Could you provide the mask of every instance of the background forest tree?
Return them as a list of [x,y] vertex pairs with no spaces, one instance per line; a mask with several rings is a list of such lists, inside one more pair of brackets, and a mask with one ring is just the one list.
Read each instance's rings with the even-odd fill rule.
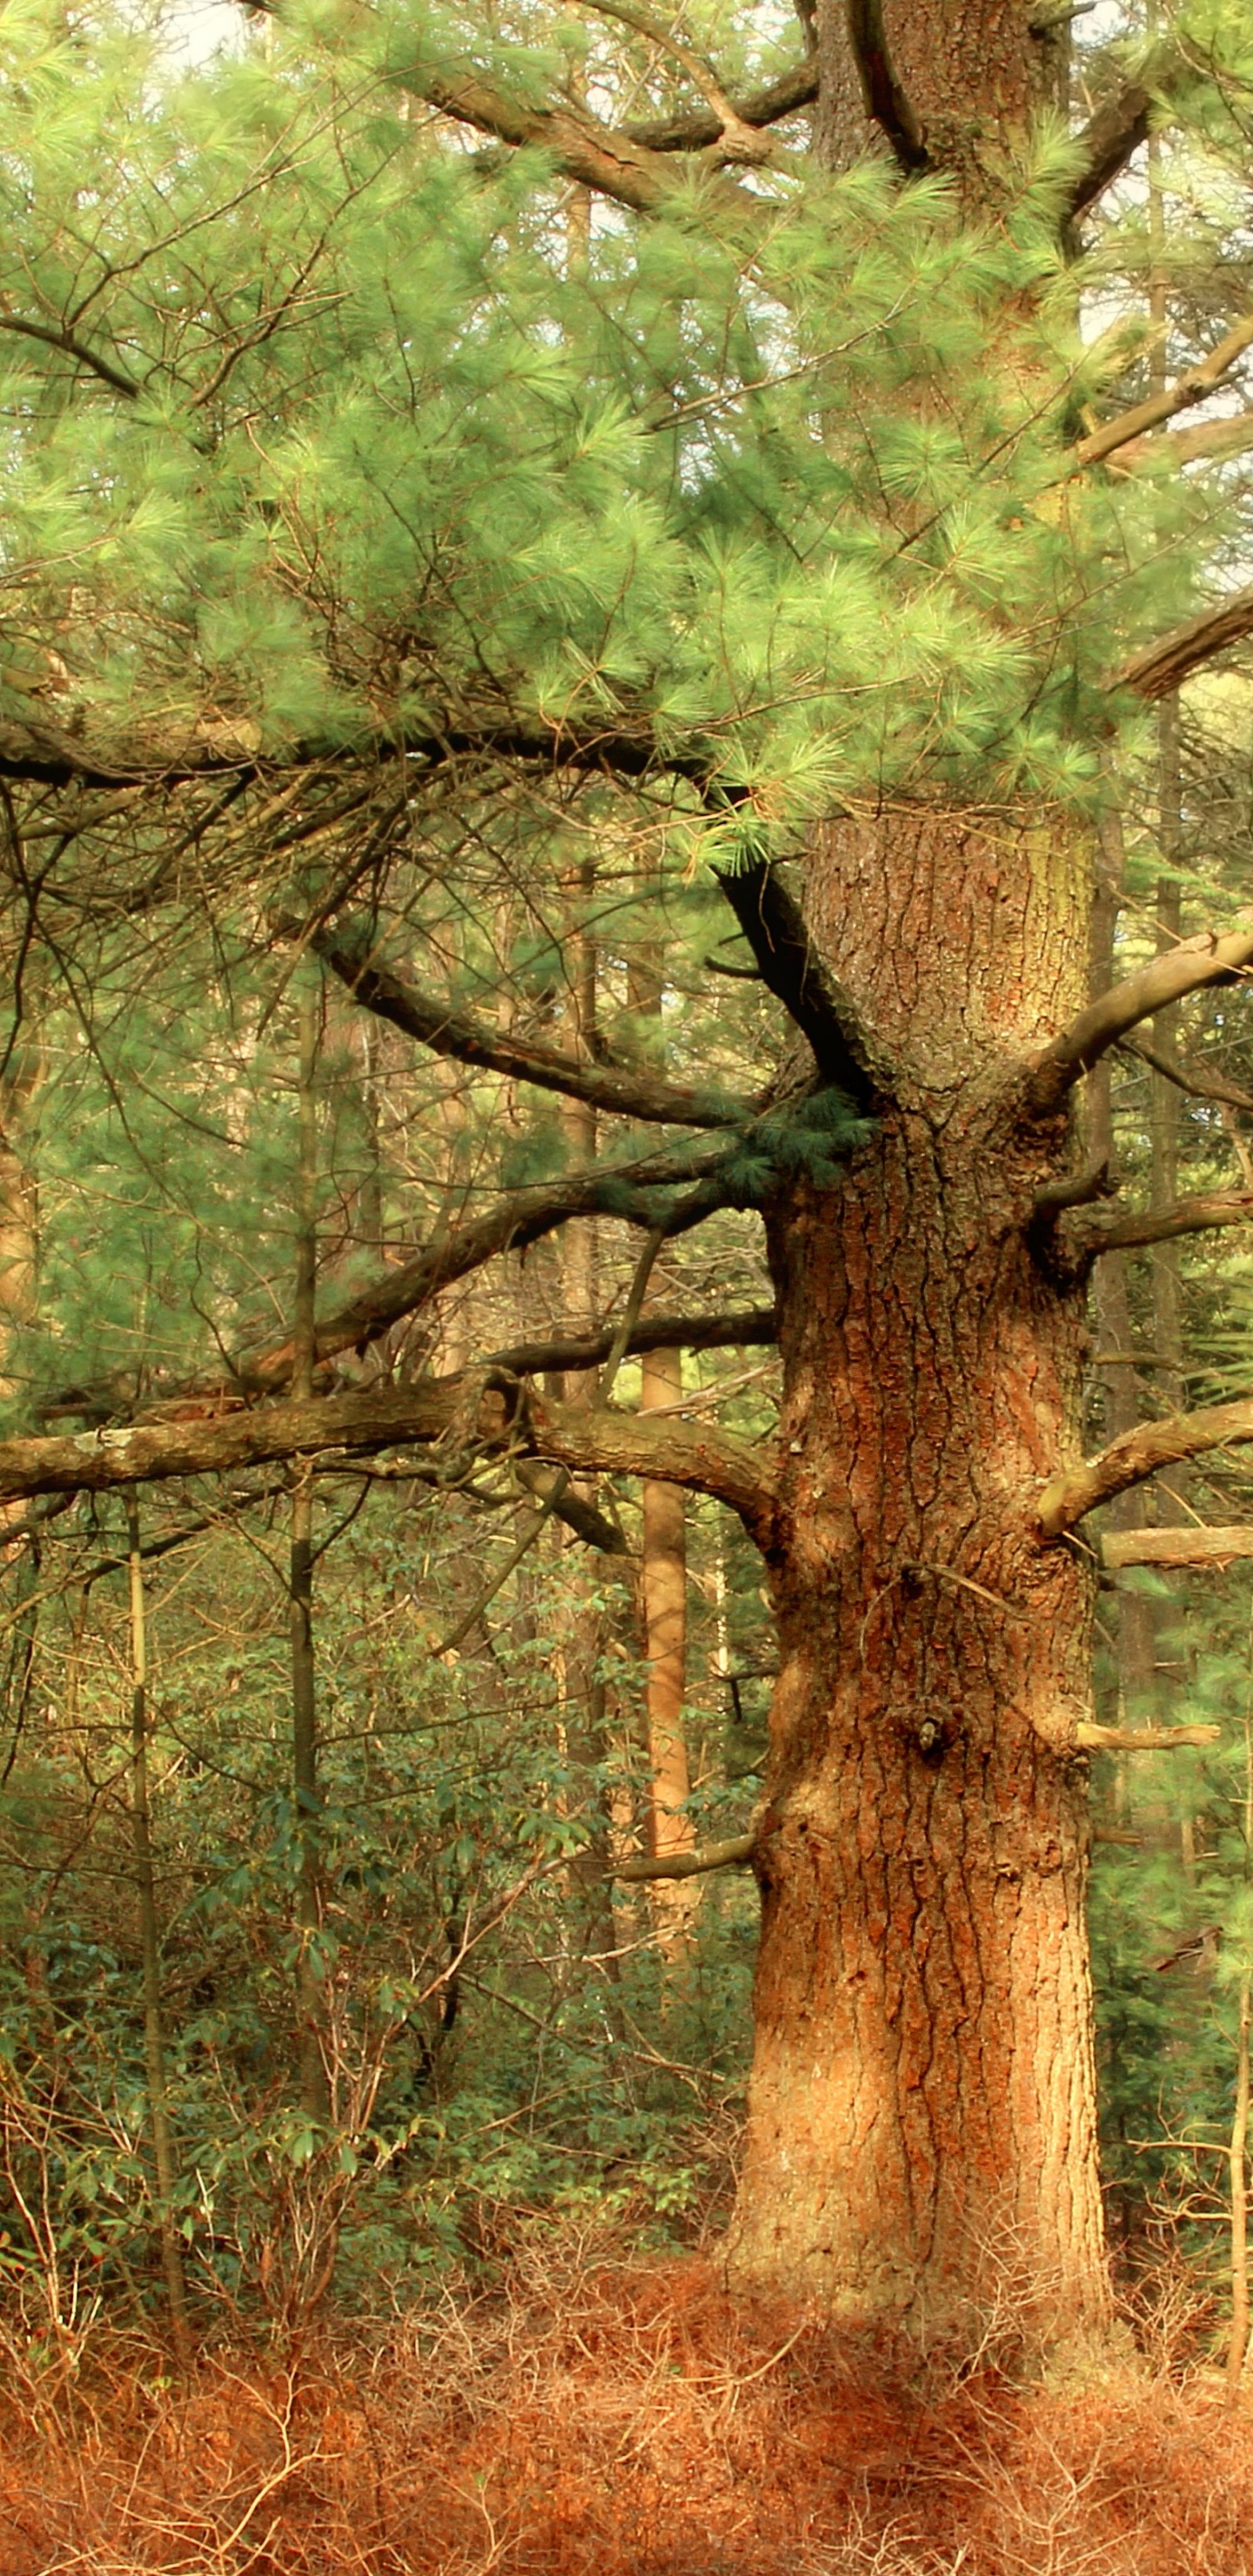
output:
[[[707,2190],[709,2122],[735,2102],[761,1884],[755,2057],[732,2275],[915,2333],[966,2333],[1003,2289],[1046,2336],[1103,2327],[1107,2304],[1084,1906],[1094,1752],[1102,1879],[1096,1919],[1112,2195],[1131,2249],[1163,2194],[1195,2216],[1225,2143],[1238,2251],[1249,1996],[1247,1338],[1228,1230],[1247,1221],[1247,702],[1215,665],[1253,629],[1245,566],[1247,35],[1212,9],[1082,31],[1023,5],[667,20],[605,3],[586,13],[285,10],[189,64],[158,17],[6,12],[5,524],[0,669],[10,1023],[2,1075],[8,1613],[7,2171],[15,2285],[67,2333],[84,2259],[133,2294],[159,2262],[178,2333],[202,2289],[298,2315],[340,2278],[405,2277],[529,2193],[638,2187],[661,2213]],[[1149,1888],[1155,1953],[1198,1943],[1163,1987],[1142,1939]]]

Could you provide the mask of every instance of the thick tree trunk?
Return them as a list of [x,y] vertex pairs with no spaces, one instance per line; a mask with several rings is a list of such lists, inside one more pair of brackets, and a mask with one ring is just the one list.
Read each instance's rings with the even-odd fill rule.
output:
[[1083,1302],[1032,1246],[1032,1190],[1067,1159],[1061,1123],[1041,1135],[1015,1121],[1014,1068],[1085,1001],[1090,874],[1065,834],[922,811],[825,831],[810,858],[810,929],[884,1051],[894,1102],[835,1194],[800,1183],[771,1212],[769,1237],[783,1325],[785,1506],[774,1578],[782,1651],[758,1854],[764,1907],[749,2134],[731,2255],[733,2276],[818,2297],[827,2311],[916,2333],[976,2331],[989,2302],[1017,2304],[1026,2331],[1054,2335],[1101,2321],[1105,2303],[1084,1900],[1086,1763],[1072,1750],[1076,1722],[1088,1713],[1090,1586],[1078,1551],[1040,1548],[1032,1533],[1032,1504],[1055,1460],[1077,1454]]

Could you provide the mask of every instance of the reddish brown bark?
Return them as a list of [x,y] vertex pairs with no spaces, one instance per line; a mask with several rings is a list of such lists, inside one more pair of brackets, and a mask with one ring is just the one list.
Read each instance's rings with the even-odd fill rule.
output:
[[809,928],[893,1063],[895,1100],[836,1197],[801,1185],[772,1209],[769,1238],[782,1319],[784,1495],[774,1578],[782,1651],[767,1798],[756,1838],[764,1908],[749,2135],[732,2251],[733,2275],[817,2296],[828,2310],[910,2328],[969,2327],[985,2299],[1010,2291],[1046,2332],[1100,2321],[1105,2306],[1085,1929],[1085,1768],[1073,1740],[1088,1711],[1089,1584],[1075,1553],[1036,1544],[1039,1476],[1077,1452],[1082,1303],[1032,1247],[1031,1196],[1066,1160],[1064,1131],[1015,1124],[1016,1069],[1084,997],[1089,871],[1063,830],[992,828],[926,811],[825,831],[810,860]]

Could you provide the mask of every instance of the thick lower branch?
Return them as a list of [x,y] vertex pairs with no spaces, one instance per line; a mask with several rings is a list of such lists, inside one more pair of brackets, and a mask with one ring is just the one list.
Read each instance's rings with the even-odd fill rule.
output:
[[1093,1459],[1052,1478],[1041,1494],[1036,1518],[1043,1539],[1056,1539],[1075,1527],[1088,1512],[1164,1468],[1224,1446],[1253,1440],[1253,1399],[1241,1399],[1138,1426],[1121,1435]]
[[728,1503],[764,1545],[772,1532],[775,1497],[772,1469],[766,1456],[708,1426],[581,1406],[525,1402],[521,1390],[488,1371],[401,1388],[381,1387],[363,1393],[235,1406],[213,1415],[96,1431],[69,1438],[30,1438],[0,1442],[0,1503],[55,1492],[123,1490],[140,1482],[235,1472],[242,1468],[333,1451],[347,1457],[401,1445],[452,1442],[498,1452],[507,1448],[580,1472],[656,1477]]
[[1029,1079],[1025,1103],[1029,1115],[1042,1118],[1056,1114],[1070,1090],[1106,1052],[1138,1024],[1195,991],[1234,980],[1253,960],[1253,932],[1247,929],[1218,938],[1210,932],[1182,943],[1090,1003],[1036,1060]]

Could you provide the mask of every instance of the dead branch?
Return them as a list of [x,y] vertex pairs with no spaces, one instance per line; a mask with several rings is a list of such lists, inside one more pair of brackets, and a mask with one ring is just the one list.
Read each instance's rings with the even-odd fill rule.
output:
[[1201,402],[1218,386],[1253,342],[1253,316],[1245,316],[1228,332],[1208,357],[1183,373],[1171,385],[1108,422],[1077,443],[1072,452],[1076,463],[1085,467],[1100,463],[1123,447],[1139,439],[1177,413]]
[[[1095,999],[1036,1059],[1028,1083],[1025,1105],[1030,1116],[1041,1118],[1054,1116],[1070,1090],[1106,1052],[1138,1024],[1192,992],[1236,979],[1253,960],[1253,929],[1217,936],[1209,932],[1182,943]],[[1253,596],[1250,592],[1250,622],[1253,626]]]
[[1095,1259],[1115,1250],[1137,1248],[1228,1225],[1253,1223],[1253,1192],[1247,1190],[1194,1195],[1164,1208],[1106,1218],[1090,1217],[1084,1226],[1070,1228],[1071,1247],[1082,1257]]
[[[765,129],[816,101],[818,94],[818,71],[812,56],[761,89],[732,104],[737,121],[748,128]],[[626,122],[622,130],[632,142],[656,153],[701,152],[719,144],[722,129],[713,111],[707,107],[665,119]]]
[[1253,1111],[1253,1094],[1223,1077],[1212,1075],[1194,1065],[1182,1066],[1163,1051],[1151,1045],[1143,1037],[1130,1037],[1118,1042],[1122,1051],[1137,1056],[1162,1077],[1190,1096]]
[[729,1867],[740,1867],[750,1864],[755,1845],[750,1833],[704,1847],[654,1858],[647,1855],[632,1856],[614,1866],[608,1874],[614,1879],[633,1883],[665,1879],[681,1879]]
[[1179,1569],[1198,1565],[1222,1567],[1233,1561],[1253,1557],[1253,1523],[1221,1526],[1175,1526],[1103,1532],[1100,1542],[1101,1563],[1110,1571],[1137,1565],[1161,1565]]
[[1110,676],[1110,689],[1125,688],[1153,701],[1175,693],[1193,672],[1253,632],[1253,589],[1249,589],[1205,612],[1132,657]]
[[1043,1489],[1037,1509],[1037,1527],[1043,1540],[1056,1539],[1075,1527],[1088,1512],[1164,1468],[1215,1449],[1253,1440],[1253,1399],[1240,1399],[1138,1426],[1119,1436],[1092,1460],[1054,1476]]
[[[667,1348],[696,1350],[772,1344],[777,1341],[777,1317],[773,1307],[701,1318],[658,1315],[640,1324],[627,1339],[627,1355]],[[579,1340],[517,1344],[489,1355],[487,1364],[504,1368],[517,1375],[574,1373],[599,1367],[607,1358],[615,1340],[611,1327],[599,1334]]]
[[1113,1728],[1085,1722],[1076,1726],[1075,1741],[1080,1749],[1112,1751],[1169,1751],[1210,1746],[1221,1739],[1222,1729],[1218,1724],[1192,1724],[1166,1728]]

